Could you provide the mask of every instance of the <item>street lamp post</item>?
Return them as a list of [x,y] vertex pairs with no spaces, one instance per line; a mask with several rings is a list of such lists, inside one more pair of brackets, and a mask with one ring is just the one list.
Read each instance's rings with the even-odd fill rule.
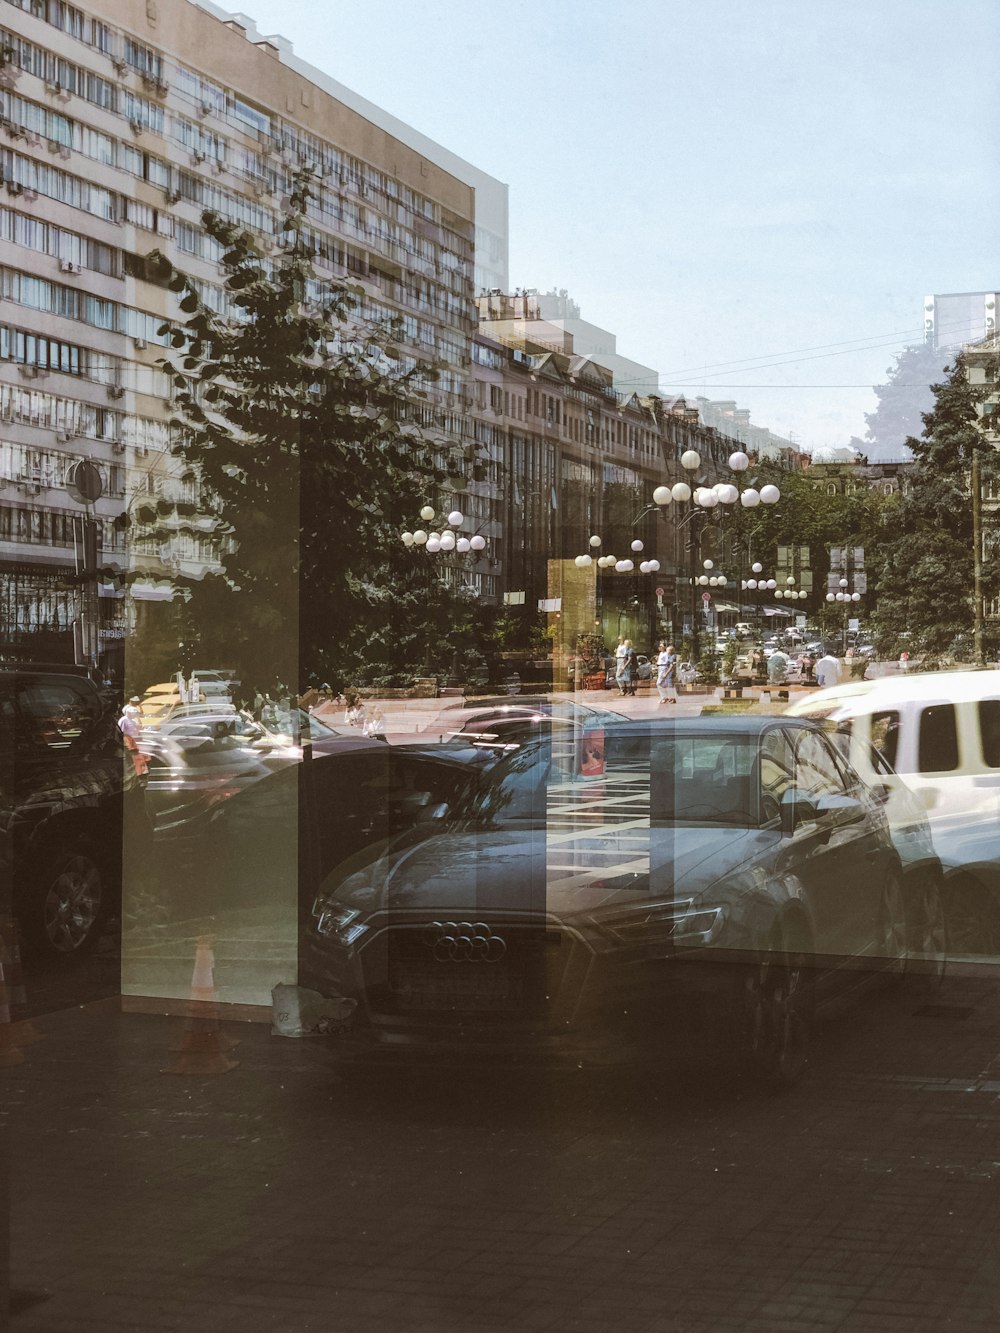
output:
[[844,655],[846,656],[848,645],[848,620],[851,607],[861,602],[861,593],[856,590],[851,590],[848,578],[842,576],[838,581],[838,589],[836,593],[829,591],[826,595],[826,601],[831,604],[837,602],[843,604],[843,616],[842,639]]
[[[680,504],[686,511],[677,525],[678,530],[696,517],[709,518],[717,509],[721,518],[737,501],[743,509],[752,509],[761,504],[774,506],[780,498],[780,489],[771,483],[758,488],[754,480],[743,487],[733,482],[717,482],[712,487],[699,482],[693,486],[681,480],[670,487],[660,486],[653,493],[653,502],[664,510],[672,504]],[[687,541],[692,592],[691,620],[692,630],[692,656],[698,661],[699,645],[695,573],[701,536]],[[729,456],[728,468],[739,479],[750,467],[750,457],[740,449]],[[701,457],[695,450],[686,450],[679,460],[686,472],[693,475],[701,466]]]
[[796,581],[793,575],[785,579],[784,587],[779,586],[779,581],[774,577],[763,577],[763,565],[759,562],[754,562],[751,566],[751,577],[741,581],[741,591],[752,595],[757,610],[758,630],[758,638],[760,637],[761,623],[763,616],[763,603],[768,593],[776,600],[795,601],[807,598],[807,590],[795,588]]
[[[465,517],[459,510],[453,510],[446,515],[447,526],[436,532],[419,528],[414,531],[405,530],[401,535],[402,544],[409,549],[423,550],[432,556],[465,556],[484,551],[487,541],[479,532],[467,537],[459,532],[465,521]],[[420,520],[429,524],[435,520],[436,512],[429,503],[419,510]],[[456,648],[452,661],[452,681],[458,682],[458,652]],[[428,566],[428,589],[433,581],[432,566]],[[426,650],[426,663],[429,669],[430,643],[428,639]]]

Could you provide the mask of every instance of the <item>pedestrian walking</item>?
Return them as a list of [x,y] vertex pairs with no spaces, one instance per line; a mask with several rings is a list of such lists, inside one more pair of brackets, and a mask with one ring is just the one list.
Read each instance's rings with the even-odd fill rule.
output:
[[140,782],[145,782],[148,774],[148,759],[138,746],[142,736],[142,710],[139,696],[133,695],[125,706],[118,721],[118,726],[123,736],[124,744],[131,758],[133,769]]
[[771,655],[767,662],[767,669],[768,683],[772,685],[780,685],[784,683],[789,662],[787,655],[778,648]]
[[657,659],[657,675],[656,682],[659,695],[659,704],[677,703],[674,680],[676,668],[676,656],[673,646],[660,641]]
[[627,692],[625,681],[627,650],[627,639],[622,635],[615,650],[615,680],[620,693],[623,697]]
[[638,671],[638,657],[630,639],[625,639],[624,675],[624,682],[623,694],[634,696],[636,692]]
[[345,724],[363,729],[366,721],[366,710],[360,695],[354,690],[348,690],[345,694]]
[[831,652],[827,651],[816,663],[814,668],[817,683],[821,687],[826,687],[838,684],[840,679],[840,662]]
[[385,722],[384,715],[379,706],[373,704],[362,726],[363,734],[370,739],[387,742],[387,738],[385,734]]
[[903,650],[900,654],[899,661],[899,670],[904,673],[909,670],[910,660],[910,656],[907,650]]

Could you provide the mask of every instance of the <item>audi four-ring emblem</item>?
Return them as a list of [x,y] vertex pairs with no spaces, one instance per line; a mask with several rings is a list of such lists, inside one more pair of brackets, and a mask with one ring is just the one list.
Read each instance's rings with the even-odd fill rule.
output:
[[495,934],[485,922],[474,922],[434,921],[426,929],[423,936],[424,944],[430,948],[436,961],[474,962],[493,963],[500,961],[506,953],[507,947],[504,939]]

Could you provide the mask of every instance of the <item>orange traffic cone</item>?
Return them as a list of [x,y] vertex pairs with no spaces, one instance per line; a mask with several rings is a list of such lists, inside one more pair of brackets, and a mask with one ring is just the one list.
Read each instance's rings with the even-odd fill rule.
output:
[[223,1034],[219,1026],[214,978],[214,956],[211,936],[202,936],[198,939],[191,988],[191,1008],[184,1035],[179,1045],[173,1048],[178,1057],[162,1072],[177,1074],[215,1074],[228,1072],[239,1064],[225,1054],[239,1043]]
[[42,1034],[28,1021],[15,1021],[14,1015],[17,1007],[26,1001],[15,922],[8,915],[0,918],[0,1068],[18,1065],[24,1061],[23,1047],[41,1038]]

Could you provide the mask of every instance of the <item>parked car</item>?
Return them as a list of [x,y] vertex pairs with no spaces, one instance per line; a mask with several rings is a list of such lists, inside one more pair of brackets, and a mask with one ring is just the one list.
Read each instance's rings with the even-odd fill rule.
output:
[[[349,739],[351,748],[364,748],[375,744],[353,732],[349,736],[299,709],[270,726],[236,710],[202,712],[204,704],[183,710],[185,716],[168,718],[157,728],[145,731],[138,745],[149,761],[146,789],[147,808],[157,834],[171,829],[186,828],[199,812],[224,802],[253,783],[285,768],[300,764],[303,758],[302,741],[308,736],[311,756],[341,752]],[[299,726],[302,733],[291,734]]]
[[949,928],[944,905],[944,870],[924,803],[910,790],[879,750],[855,737],[850,720],[830,725],[831,738],[848,764],[874,791],[884,806],[891,836],[899,858],[903,879],[908,947],[911,969],[924,977],[932,988],[944,979],[949,941]]
[[29,949],[51,961],[71,961],[87,954],[98,942],[110,915],[119,909],[123,831],[139,846],[149,836],[143,794],[112,711],[85,670],[55,665],[9,664],[0,666],[0,752],[5,757],[0,772],[0,825],[6,829],[12,873],[13,909]]
[[[1000,901],[995,878],[984,872],[982,825],[1000,822],[1000,670],[922,673],[854,682],[822,690],[790,706],[787,713],[797,716],[822,716],[850,726],[854,761],[871,746],[882,753],[900,780],[927,811],[935,848],[945,868],[945,913],[954,939],[964,936],[962,952],[1000,953]],[[968,855],[963,850],[963,827],[968,827]],[[979,934],[980,948],[976,949],[975,933]]]
[[648,1059],[664,1058],[672,1035],[685,1034],[771,1082],[790,1083],[804,1069],[813,1014],[836,996],[865,987],[875,975],[901,976],[907,964],[900,862],[881,802],[838,755],[823,727],[793,718],[683,719],[611,728],[606,735],[604,782],[599,790],[559,761],[566,751],[544,736],[482,769],[471,766],[441,816],[323,867],[301,955],[304,984],[356,1004],[353,1026],[336,1041],[344,1056],[488,1059],[542,1054],[615,1058],[640,1049]]

